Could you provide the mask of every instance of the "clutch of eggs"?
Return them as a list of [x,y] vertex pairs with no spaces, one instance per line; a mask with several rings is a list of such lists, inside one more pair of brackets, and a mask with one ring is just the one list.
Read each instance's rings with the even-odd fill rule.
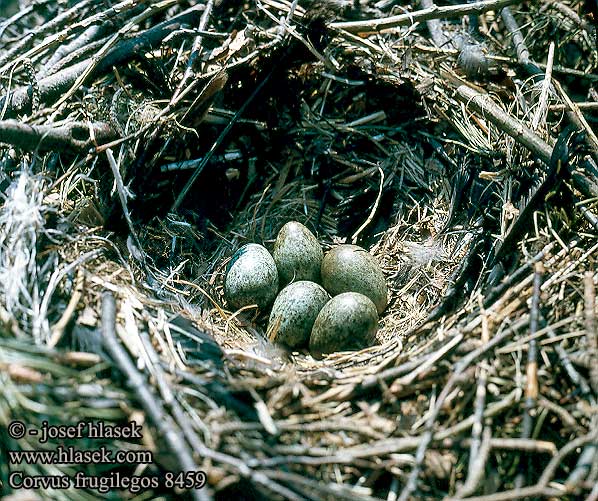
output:
[[268,324],[267,335],[270,340],[291,348],[299,348],[308,345],[313,355],[317,357],[337,351],[361,349],[374,343],[378,324],[378,316],[385,308],[388,302],[388,291],[383,273],[375,258],[364,249],[355,245],[339,245],[334,247],[324,256],[319,242],[309,229],[300,223],[291,220],[282,227],[274,244],[273,255],[263,246],[256,244],[247,244],[236,252],[228,265],[225,280],[225,296],[231,306],[238,308],[254,304],[264,311],[273,303]]

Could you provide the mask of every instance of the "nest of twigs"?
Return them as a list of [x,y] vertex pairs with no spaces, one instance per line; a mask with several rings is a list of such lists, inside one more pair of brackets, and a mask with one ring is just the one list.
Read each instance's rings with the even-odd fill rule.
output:
[[[260,0],[254,3],[227,1],[104,2],[97,0],[0,2],[0,380],[0,493],[3,499],[343,499],[352,500],[465,499],[483,501],[523,499],[598,499],[598,345],[595,300],[598,210],[598,88],[595,2],[577,0],[449,2]],[[227,260],[242,243],[259,242],[270,248],[280,227],[292,219],[308,225],[326,249],[339,242],[357,243],[371,251],[381,263],[391,294],[374,347],[314,360],[305,349],[289,353],[264,339],[266,315],[251,308],[230,312],[221,287]],[[31,430],[86,421],[122,426],[131,421],[142,427],[142,437],[40,439],[13,431],[16,420]],[[102,462],[15,460],[15,451],[53,451],[68,445],[77,450],[150,451],[152,460]],[[168,482],[184,470],[206,485]],[[106,479],[104,484],[75,484],[76,473]],[[33,483],[41,477],[65,479],[60,488]]]

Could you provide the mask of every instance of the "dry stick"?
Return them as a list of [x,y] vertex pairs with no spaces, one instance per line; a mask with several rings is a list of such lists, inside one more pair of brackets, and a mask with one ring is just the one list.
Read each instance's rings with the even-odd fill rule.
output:
[[[497,300],[514,284],[519,282],[529,271],[535,263],[546,258],[556,243],[549,243],[539,252],[535,255],[527,262],[522,265],[510,275],[501,283],[490,290],[483,303],[486,308],[490,306]],[[579,244],[579,240],[574,240],[569,243],[568,249],[572,250]]]
[[51,328],[51,336],[47,344],[50,348],[54,348],[58,343],[62,337],[63,333],[71,319],[80,300],[83,295],[84,277],[82,270],[79,267],[76,278],[74,290],[68,304],[60,318]]
[[525,498],[536,499],[540,497],[548,497],[553,496],[561,498],[565,492],[561,489],[549,488],[548,484],[564,458],[573,452],[578,448],[598,439],[598,430],[594,430],[586,435],[577,438],[561,448],[555,456],[551,460],[544,470],[543,474],[536,485],[519,489],[510,490],[488,495],[467,498],[467,501],[508,501]]
[[15,55],[20,54],[25,51],[27,47],[35,37],[49,33],[55,33],[61,26],[72,24],[72,19],[81,14],[91,2],[91,0],[83,0],[72,7],[27,33],[19,42],[12,44],[10,49],[4,52],[0,58],[0,65],[4,65],[5,63],[14,59]]
[[[147,51],[156,48],[167,35],[179,28],[181,24],[193,21],[198,15],[200,8],[192,8],[141,33],[137,36],[119,43],[98,62],[90,78],[96,77],[112,71],[112,68],[140,56]],[[42,79],[38,83],[41,101],[47,104],[59,97],[72,86],[93,62],[93,57],[65,69],[55,74]],[[28,112],[31,105],[31,98],[29,94],[29,85],[18,89],[7,97],[6,95],[0,98],[0,110],[6,105],[6,116],[13,117],[20,113]]]
[[532,120],[531,129],[537,130],[541,120],[546,115],[548,96],[551,84],[552,73],[554,58],[555,46],[554,42],[550,42],[547,59],[545,76],[542,84],[542,88],[537,109]]
[[[518,120],[510,116],[499,107],[489,95],[480,93],[466,85],[460,85],[456,90],[456,96],[470,107],[477,113],[482,115],[501,130],[509,135],[532,152],[537,157],[547,165],[550,165],[553,148],[545,142],[533,131]],[[574,169],[571,174],[573,185],[586,196],[591,197],[596,194],[592,192],[596,182],[578,169]],[[587,210],[582,210],[582,214],[590,224],[595,225],[595,216]],[[554,81],[555,86],[558,86],[558,82]]]
[[[553,72],[577,77],[583,79],[594,81],[598,80],[598,75],[591,73],[584,72],[583,70],[578,70],[559,65],[553,65]],[[510,64],[517,63],[516,59],[509,57],[488,54],[486,57],[490,60],[498,62],[501,62]],[[546,64],[537,62],[533,63],[540,69],[546,69]],[[447,49],[445,52],[449,54],[457,52]],[[421,50],[431,50],[428,48],[423,48],[419,46],[417,47]]]
[[[203,38],[200,34],[194,40],[189,58],[185,72],[174,93],[171,101],[173,101],[187,84],[189,80],[194,74],[194,67],[199,56],[201,55]],[[206,31],[206,30],[214,4],[214,0],[209,0],[206,4],[204,12],[201,17],[198,28],[200,32]]]
[[113,155],[112,151],[109,147],[105,152],[108,160],[109,165],[113,174],[117,191],[125,219],[128,225],[135,244],[138,250],[141,254],[140,256],[133,256],[138,258],[143,261],[144,257],[143,248],[134,227],[130,212],[128,208],[127,199],[129,195],[120,172],[119,168]]
[[[453,48],[453,45],[442,29],[441,22],[437,19],[429,19],[426,23],[431,36],[434,43],[437,47]],[[424,9],[430,9],[437,8],[433,0],[420,0],[421,7]]]
[[[580,111],[598,111],[598,102],[585,101],[587,102],[575,102],[575,104]],[[570,109],[566,104],[552,104],[547,107],[549,111],[557,112],[561,112]]]
[[[582,375],[580,375],[573,365],[567,352],[563,346],[564,341],[559,344],[554,344],[553,347],[566,373],[571,381],[578,387],[581,394],[587,397],[591,405],[597,404],[594,398],[591,394],[591,389],[588,383]],[[547,333],[549,338],[555,338],[558,336],[551,327],[547,325]],[[544,323],[547,323],[545,318],[540,313],[540,317]]]
[[542,7],[541,11],[545,11],[545,9],[552,7],[559,12],[570,19],[581,28],[585,29],[587,31],[589,27],[586,22],[582,20],[578,14],[572,9],[563,3],[559,0],[544,0],[549,4],[545,7]]
[[596,298],[592,272],[589,271],[584,274],[584,298],[585,308],[584,312],[587,344],[587,348],[590,358],[590,384],[594,392],[598,395],[598,338],[595,308]]
[[[295,461],[313,465],[334,463],[353,464],[359,460],[384,456],[412,451],[417,448],[423,436],[409,436],[409,437],[389,439],[367,443],[338,450],[332,453],[329,448],[312,446],[282,445],[274,446],[273,450],[278,453],[290,455],[274,457],[267,459],[248,459],[248,465],[256,465],[277,466]],[[515,451],[522,451],[553,456],[557,453],[557,449],[553,442],[514,438],[491,438],[487,440],[490,450]],[[456,425],[438,432],[434,436],[431,447],[438,450],[446,450],[465,449],[471,446],[471,439],[449,438],[460,434],[473,424],[469,417],[464,426],[463,421]],[[512,399],[506,403],[501,402],[490,405],[484,413],[489,418],[506,410],[514,403]]]
[[516,50],[518,62],[522,65],[526,65],[530,63],[530,56],[520,29],[509,7],[504,7],[500,13],[506,28],[512,36],[512,40]]
[[380,174],[380,178],[379,189],[375,202],[371,210],[369,215],[362,225],[356,230],[352,237],[352,243],[355,244],[360,233],[370,224],[374,217],[376,213],[381,199],[385,177],[382,168],[378,166],[378,170]]
[[598,138],[576,104],[571,100],[558,81],[555,81],[555,86],[568,107],[570,108],[569,118],[575,125],[582,129],[584,129],[587,135],[588,141],[593,151],[594,158],[598,158]]
[[374,19],[362,21],[340,22],[336,22],[329,24],[333,28],[343,30],[350,32],[378,32],[383,30],[401,26],[409,26],[417,22],[426,21],[431,19],[444,18],[448,19],[473,14],[481,14],[490,10],[496,10],[505,6],[520,3],[521,0],[486,0],[468,4],[461,4],[453,6],[441,7],[436,6],[432,8],[424,9],[411,13],[398,15],[380,19]]
[[[102,318],[101,329],[104,346],[115,364],[122,372],[126,378],[129,386],[131,388],[149,417],[169,447],[181,471],[197,471],[197,466],[193,459],[192,454],[173,420],[166,412],[160,401],[149,387],[145,379],[136,367],[125,350],[120,343],[115,332],[116,316],[116,303],[113,295],[109,292],[105,292],[102,299]],[[199,501],[206,501],[210,499],[204,491],[192,489],[191,493],[194,500]]]
[[110,29],[108,29],[105,36],[99,35],[99,40],[94,40],[66,54],[50,68],[46,71],[41,70],[39,74],[39,78],[45,78],[50,75],[54,75],[60,71],[71,66],[84,57],[88,58],[88,54],[96,54],[100,48],[104,46],[110,37]]
[[[98,257],[104,252],[104,248],[99,248],[80,255],[77,259],[64,266],[64,267],[55,269],[51,276],[39,308],[39,318],[44,325],[35,325],[33,329],[34,334],[40,335],[42,327],[46,327],[48,323],[48,310],[55,290],[62,279],[73,270],[88,261]],[[48,326],[46,334],[50,334]]]
[[598,230],[598,217],[592,212],[581,202],[577,202],[576,204],[580,211],[584,217],[597,232]]
[[162,0],[158,2],[149,4],[148,8],[129,20],[111,36],[91,60],[89,64],[83,73],[79,75],[69,90],[63,94],[60,98],[53,106],[58,108],[64,103],[78,90],[94,71],[99,61],[108,54],[111,50],[118,42],[118,40],[122,38],[139,24],[154,15],[175,5],[177,0]]
[[552,153],[552,147],[545,142],[529,128],[517,119],[510,116],[497,105],[489,95],[480,93],[465,85],[460,85],[456,90],[456,94],[458,98],[469,106],[472,110],[481,115],[518,142],[528,149],[547,165],[549,165]]
[[0,24],[0,39],[1,39],[7,27],[13,25],[23,18],[34,12],[34,10],[42,7],[49,3],[54,2],[54,0],[39,0],[30,3],[27,7],[22,9],[9,18],[4,20]]
[[[597,442],[586,445],[581,454],[575,467],[565,482],[566,489],[570,492],[576,490],[578,487],[588,475],[595,460],[598,460],[598,442]],[[598,421],[598,417],[593,417],[594,426],[595,428]]]
[[456,335],[447,340],[441,348],[427,357],[412,371],[408,374],[395,380],[392,384],[389,390],[392,393],[398,393],[403,390],[404,387],[412,385],[417,379],[421,379],[422,375],[430,368],[434,369],[438,365],[438,361],[445,357],[450,353],[452,353],[463,340],[463,333],[459,332]]
[[[527,439],[531,437],[533,426],[533,411],[537,404],[538,392],[538,353],[537,340],[534,336],[538,330],[539,316],[539,307],[543,270],[542,262],[537,262],[535,266],[532,298],[530,316],[530,334],[531,338],[528,345],[528,352],[526,372],[526,393],[525,406],[522,423],[521,439]],[[524,471],[520,471],[517,475],[514,483],[515,487],[519,488],[523,486],[525,481]],[[528,476],[532,470],[531,458],[528,458],[528,464],[522,467],[526,469]],[[520,458],[520,467],[524,459]]]
[[[469,458],[467,478],[462,487],[456,492],[456,497],[466,497],[474,493],[482,477],[486,464],[487,456],[482,455],[482,431],[487,432],[489,439],[491,431],[489,427],[483,428],[483,419],[486,400],[487,368],[483,361],[479,366],[479,375],[477,383],[476,394],[474,405],[474,423],[472,427],[472,434]],[[485,344],[490,340],[489,314],[480,305],[480,314],[482,317],[482,343]]]
[[47,62],[44,63],[37,76],[38,80],[55,72],[54,68],[58,66],[61,61],[72,54],[77,52],[81,49],[87,47],[98,39],[104,37],[112,27],[107,23],[91,26],[78,36],[68,43],[60,46],[58,48]]
[[[153,135],[157,130],[154,125],[155,121],[165,116],[172,111],[172,107],[168,105],[151,121],[134,132],[128,135],[111,142],[102,145],[95,149],[97,154],[122,143],[139,137],[151,128],[154,127]],[[251,53],[239,59],[232,63],[227,64],[223,69],[212,70],[202,75],[203,79],[216,78],[220,75],[224,74],[229,70],[240,67],[248,62],[256,59],[259,54],[259,50],[256,50]],[[198,79],[191,82],[179,95],[175,100],[175,104],[187,93],[191,91],[201,80]]]
[[[529,57],[529,53],[516,21],[511,13],[509,8],[505,7],[500,13],[506,26],[512,35],[514,44],[516,48],[519,63],[524,66],[530,72],[538,75],[541,71],[536,63],[530,61]],[[585,130],[594,155],[594,159],[598,161],[598,138],[581,112],[577,104],[572,101],[562,87],[559,82],[555,80],[554,85],[558,90],[569,109],[569,120],[580,128]],[[532,129],[536,129],[538,123],[540,112],[544,107],[552,71],[552,60],[554,53],[554,43],[551,43],[546,68],[546,73],[543,84],[541,102],[537,113],[532,122]]]
[[27,151],[71,150],[75,152],[86,152],[95,146],[96,142],[102,143],[115,138],[117,133],[106,123],[98,122],[93,123],[75,122],[60,126],[44,125],[31,125],[15,120],[0,120],[0,142],[7,143]]
[[379,498],[375,498],[367,495],[359,495],[349,487],[341,484],[325,484],[320,481],[302,475],[281,470],[264,470],[263,473],[269,478],[279,479],[288,483],[296,483],[320,492],[320,496],[312,497],[312,499],[336,499],[348,501],[362,500],[365,501],[383,501]]
[[[557,452],[556,446],[551,442],[528,439],[508,438],[488,438],[489,448],[493,450],[525,451],[530,453],[547,454],[554,456]],[[451,449],[459,446],[464,447],[471,446],[472,439],[455,440],[447,439],[439,443],[438,447],[442,446]],[[488,426],[484,431],[491,429]]]
[[[145,332],[140,334],[141,341],[148,356],[149,361],[153,366],[151,372],[164,402],[165,407],[170,408],[174,419],[181,429],[184,436],[193,450],[198,452],[204,445],[197,435],[189,418],[189,415],[184,412],[180,404],[177,400],[162,369],[159,356],[155,350],[147,333]],[[206,494],[204,499],[209,499],[210,496]]]
[[65,38],[81,29],[85,29],[91,25],[103,20],[108,19],[118,14],[123,11],[134,7],[137,2],[136,0],[124,0],[124,1],[114,5],[108,9],[99,13],[72,24],[66,28],[49,36],[40,43],[15,59],[10,59],[2,66],[0,66],[0,74],[6,71],[10,68],[21,63],[24,59],[31,59],[48,49],[63,42]]
[[457,499],[467,497],[477,489],[483,477],[489,455],[492,449],[491,436],[491,427],[487,426],[484,430],[483,439],[482,439],[474,461],[470,461],[470,466],[466,481],[458,491],[455,497]]
[[477,359],[487,352],[503,342],[506,338],[512,334],[512,330],[508,328],[494,337],[486,344],[468,354],[455,364],[453,372],[440,394],[432,410],[429,414],[426,421],[426,431],[421,437],[415,457],[415,464],[409,475],[407,483],[402,491],[398,501],[407,501],[417,488],[418,479],[424,459],[427,448],[433,437],[433,428],[437,417],[446,400],[460,379],[465,370]]

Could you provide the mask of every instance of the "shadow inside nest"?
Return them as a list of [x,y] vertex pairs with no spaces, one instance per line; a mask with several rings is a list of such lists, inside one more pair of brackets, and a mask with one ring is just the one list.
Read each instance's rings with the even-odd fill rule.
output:
[[[421,100],[411,84],[373,77],[353,66],[348,68],[345,79],[338,81],[323,76],[314,66],[305,65],[270,80],[261,97],[244,115],[247,122],[236,126],[230,139],[205,167],[177,216],[163,216],[180,187],[189,179],[189,171],[161,168],[157,181],[145,173],[138,190],[152,179],[153,192],[146,192],[130,205],[133,213],[143,215],[140,238],[155,267],[176,270],[180,279],[198,284],[202,293],[192,293],[191,299],[210,312],[208,316],[218,342],[227,349],[252,348],[258,356],[286,361],[286,355],[263,339],[267,318],[248,311],[238,316],[223,316],[219,308],[226,308],[222,287],[224,264],[237,248],[248,242],[262,243],[270,249],[280,227],[290,220],[300,221],[313,231],[326,249],[338,242],[353,242],[372,250],[382,264],[391,290],[391,302],[383,317],[378,342],[396,342],[423,322],[454,311],[474,288],[484,263],[478,257],[490,248],[481,236],[488,206],[496,196],[489,183],[478,179],[479,171],[492,169],[492,158],[478,157],[443,140],[453,137],[452,132],[427,124]],[[192,158],[204,152],[217,134],[208,123],[200,142],[188,142],[189,134],[173,138],[168,148],[143,165],[164,166],[167,158],[182,153]],[[234,91],[221,95],[220,107],[228,108]]]

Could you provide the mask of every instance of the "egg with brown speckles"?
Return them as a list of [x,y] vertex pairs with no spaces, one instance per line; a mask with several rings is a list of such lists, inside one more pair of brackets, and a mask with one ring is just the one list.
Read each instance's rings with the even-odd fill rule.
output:
[[234,254],[228,265],[225,280],[225,296],[229,304],[236,309],[256,303],[261,310],[272,303],[278,291],[278,272],[273,258],[266,248],[261,245],[251,243],[243,246]]
[[375,304],[365,295],[354,292],[346,292],[333,297],[322,309],[316,318],[313,326],[309,344],[310,353],[319,359],[322,355],[340,351],[357,350],[373,345],[378,326],[378,314]]
[[332,248],[323,258],[321,269],[322,286],[333,296],[346,292],[358,292],[370,298],[375,304],[379,314],[384,310],[388,302],[388,290],[383,272],[375,258],[363,248],[355,245],[343,244]]
[[309,281],[294,282],[282,289],[274,302],[269,319],[267,334],[268,340],[294,348],[299,347],[308,343],[314,322],[320,311],[330,298],[328,294],[319,284]]
[[309,229],[301,223],[294,221],[290,221],[283,226],[277,236],[273,251],[273,255],[279,274],[280,284],[287,284],[292,281],[305,280],[319,282],[323,252],[319,242]]

